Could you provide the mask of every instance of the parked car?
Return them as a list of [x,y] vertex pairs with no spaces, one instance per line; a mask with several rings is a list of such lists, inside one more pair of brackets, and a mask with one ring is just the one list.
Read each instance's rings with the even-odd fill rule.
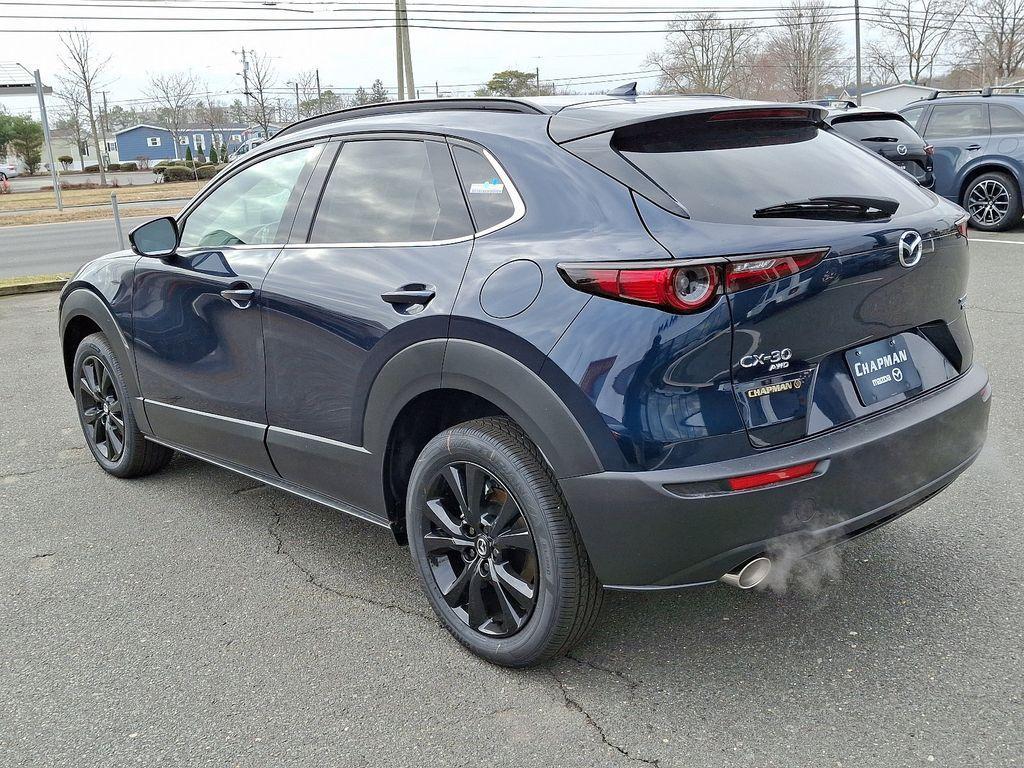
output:
[[6,163],[0,163],[0,181],[5,181],[8,179],[16,177],[20,175],[20,170],[16,164]]
[[236,149],[232,152],[228,154],[228,162],[231,162],[244,156],[265,142],[265,138],[256,137],[248,140],[243,143]]
[[914,103],[899,111],[934,149],[934,191],[962,205],[969,213],[971,226],[982,231],[1003,231],[1018,225],[1022,217],[1021,181],[1024,168],[1024,96],[997,93],[998,89],[985,89],[982,93],[939,92],[932,98]]
[[924,187],[931,188],[934,182],[932,154],[933,150],[899,113],[869,108],[845,107],[831,110],[825,119],[837,132],[875,152],[910,174]]
[[176,217],[155,219],[130,233],[132,248],[84,265],[61,292],[59,328],[66,376],[90,451],[104,471],[124,479],[156,472],[178,450],[389,529],[408,549],[439,622],[464,646],[494,663],[533,665],[573,647],[597,621],[604,589],[645,591],[723,582],[747,589],[763,582],[773,565],[876,529],[930,499],[973,462],[984,442],[991,393],[987,372],[975,361],[965,316],[968,257],[964,212],[826,128],[824,108],[706,97],[564,97],[399,102],[345,110],[296,123],[222,173]]

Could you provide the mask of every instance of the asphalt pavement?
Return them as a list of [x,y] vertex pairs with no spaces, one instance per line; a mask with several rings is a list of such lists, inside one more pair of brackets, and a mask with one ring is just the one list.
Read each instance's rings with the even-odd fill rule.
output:
[[497,669],[467,654],[434,620],[415,580],[407,551],[395,546],[388,532],[182,456],[152,478],[124,482],[103,474],[86,452],[61,369],[53,294],[0,298],[0,649],[0,765],[12,766],[601,766],[838,768],[1019,766],[1024,752],[1022,579],[1024,486],[1024,381],[1020,361],[1024,331],[1024,244],[973,243],[970,314],[979,360],[988,364],[995,388],[989,442],[978,462],[949,489],[909,515],[838,550],[839,556],[807,563],[786,591],[744,593],[722,585],[658,594],[610,594],[596,632],[568,657],[531,672]]
[[[76,271],[82,264],[96,257],[118,249],[117,238],[112,218],[76,222],[11,226],[0,226],[0,278],[53,274]],[[130,229],[146,221],[147,217],[122,217],[122,224],[125,237]]]

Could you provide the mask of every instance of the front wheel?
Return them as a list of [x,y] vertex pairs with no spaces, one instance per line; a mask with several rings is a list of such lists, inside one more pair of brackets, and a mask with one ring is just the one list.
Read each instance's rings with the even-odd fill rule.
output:
[[962,204],[970,216],[970,223],[973,228],[983,231],[1004,231],[1020,223],[1022,216],[1022,208],[1021,193],[1014,179],[1007,174],[999,172],[989,172],[981,175],[970,183],[964,193]]
[[143,476],[157,471],[167,464],[173,456],[172,450],[146,440],[135,421],[120,365],[103,334],[97,333],[86,337],[79,345],[73,363],[73,381],[76,404],[80,421],[87,444],[98,464],[108,473],[123,478]]
[[422,451],[414,467],[408,493],[406,519],[410,549],[429,602],[442,623],[455,638],[475,654],[502,666],[521,667],[536,665],[570,649],[593,627],[602,603],[602,591],[557,484],[535,446],[513,422],[506,418],[485,418],[458,425],[434,437]]

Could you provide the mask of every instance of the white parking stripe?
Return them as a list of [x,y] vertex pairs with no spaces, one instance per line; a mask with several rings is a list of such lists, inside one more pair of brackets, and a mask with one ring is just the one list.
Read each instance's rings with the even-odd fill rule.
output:
[[968,242],[974,242],[997,243],[1019,245],[1024,245],[1024,241],[1009,240],[995,239],[990,239],[976,238],[970,237]]

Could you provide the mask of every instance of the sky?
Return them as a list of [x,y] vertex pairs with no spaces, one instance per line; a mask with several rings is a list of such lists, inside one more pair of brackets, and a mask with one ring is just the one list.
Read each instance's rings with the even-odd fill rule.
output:
[[[329,26],[379,26],[394,21],[393,0],[360,0],[349,2],[294,0],[262,5],[263,0],[44,0],[22,3],[0,0],[0,62],[18,62],[30,69],[40,68],[45,84],[53,84],[59,65],[60,41],[56,30],[77,28],[95,31],[93,45],[110,59],[103,78],[109,105],[140,106],[149,75],[190,69],[218,99],[228,102],[241,95],[239,51],[243,48],[271,56],[281,97],[290,102],[294,97],[288,84],[301,71],[319,68],[322,86],[338,88],[344,96],[379,77],[392,90],[396,82],[393,28],[303,31],[253,31],[262,27]],[[531,71],[539,68],[541,80],[565,84],[572,77],[580,90],[597,92],[636,78],[642,90],[656,83],[644,61],[648,54],[663,47],[665,22],[679,9],[715,8],[763,27],[769,25],[776,2],[761,0],[509,0],[504,3],[473,4],[470,0],[408,0],[411,23],[439,26],[554,29],[547,33],[412,28],[411,43],[417,89],[422,97],[432,96],[437,82],[441,92],[470,94],[495,71],[512,68]],[[33,98],[6,97],[0,101],[10,113],[39,114]],[[842,18],[843,34],[852,40],[853,24]],[[233,31],[177,32],[203,28]],[[603,30],[594,34],[581,34],[580,30]],[[831,0],[844,9],[844,0]]]

